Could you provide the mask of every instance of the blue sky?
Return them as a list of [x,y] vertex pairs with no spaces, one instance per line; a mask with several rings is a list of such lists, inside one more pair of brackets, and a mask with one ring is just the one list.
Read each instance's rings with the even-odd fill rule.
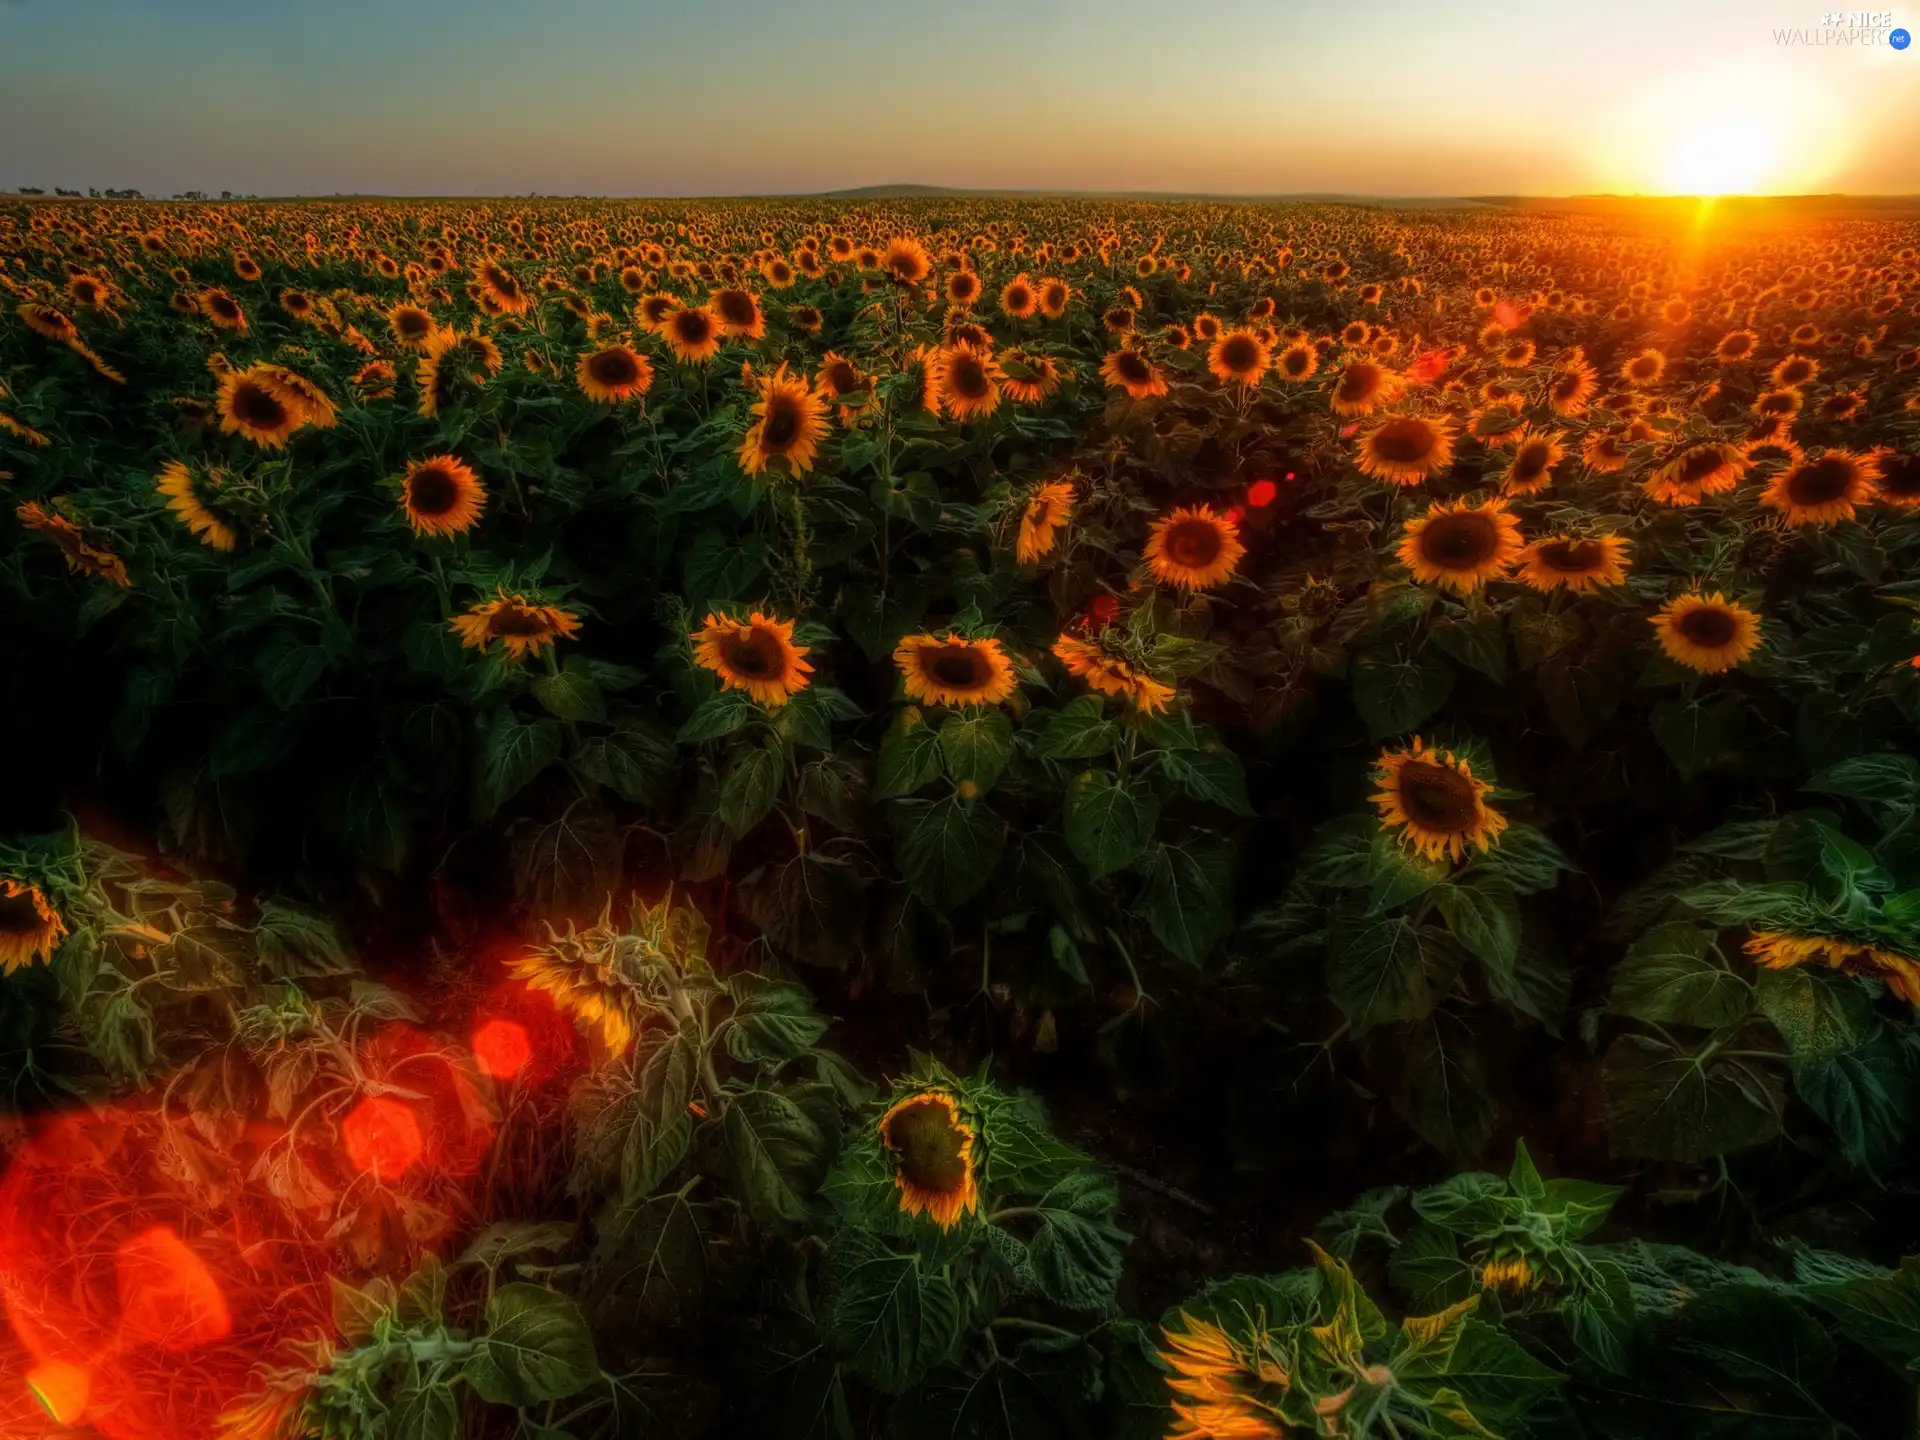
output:
[[[809,5],[753,0],[311,0],[294,6],[223,0],[0,0],[0,185],[136,186],[149,191],[684,194],[785,193],[895,181],[987,187],[1417,194],[1655,189],[1725,169],[1759,188],[1920,192],[1920,151],[1906,138],[1920,133],[1920,52],[1776,44],[1778,27],[1820,27],[1822,12],[1791,0],[1620,0],[1602,5],[1366,0],[1310,5],[1274,0],[824,0]],[[1771,158],[1756,174],[1738,158],[1760,150]]]

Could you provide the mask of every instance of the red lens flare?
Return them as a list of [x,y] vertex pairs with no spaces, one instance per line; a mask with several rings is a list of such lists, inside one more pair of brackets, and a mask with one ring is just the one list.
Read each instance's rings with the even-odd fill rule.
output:
[[475,1058],[482,1071],[496,1080],[513,1081],[527,1071],[533,1056],[531,1041],[524,1026],[515,1021],[496,1017],[485,1021],[475,1030],[471,1044]]
[[115,1270],[124,1340],[174,1351],[193,1349],[226,1338],[234,1328],[225,1295],[204,1262],[171,1227],[158,1224],[121,1243],[115,1253]]
[[369,1096],[359,1100],[340,1125],[341,1140],[349,1159],[361,1171],[383,1182],[399,1179],[421,1161],[425,1147],[419,1123],[411,1107],[403,1102],[382,1096]]
[[38,1365],[29,1372],[26,1383],[29,1391],[51,1420],[62,1426],[71,1426],[80,1422],[86,1411],[91,1395],[91,1378],[86,1370],[67,1362],[55,1360]]
[[1278,487],[1271,479],[1256,480],[1247,490],[1246,503],[1253,508],[1264,508],[1274,502],[1278,493]]

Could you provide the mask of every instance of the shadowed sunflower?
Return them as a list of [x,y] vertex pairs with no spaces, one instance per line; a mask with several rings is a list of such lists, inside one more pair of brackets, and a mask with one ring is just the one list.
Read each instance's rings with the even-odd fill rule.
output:
[[1451,432],[1441,424],[1415,415],[1390,416],[1362,435],[1355,463],[1362,473],[1379,480],[1405,486],[1415,485],[1450,468],[1453,460],[1453,440]]
[[1038,292],[1040,313],[1048,320],[1057,320],[1065,313],[1071,300],[1073,291],[1066,281],[1054,277],[1040,282]]
[[1920,960],[1867,943],[1834,937],[1759,931],[1746,941],[1743,948],[1759,965],[1777,970],[1812,963],[1852,975],[1881,980],[1894,995],[1920,1007]]
[[536,947],[506,966],[510,976],[551,997],[556,1008],[580,1021],[612,1057],[624,1056],[631,1047],[640,1022],[640,1009],[633,985],[597,950],[581,944],[571,933],[553,936],[548,945]]
[[1897,509],[1920,509],[1920,451],[1905,454],[1882,452],[1878,457],[1879,473],[1873,498],[1880,504]]
[[965,707],[997,704],[1012,696],[1017,686],[1012,664],[995,638],[968,639],[950,631],[942,635],[924,633],[902,639],[892,656],[902,675],[907,698],[919,703]]
[[1507,827],[1507,821],[1484,800],[1494,787],[1474,777],[1469,761],[1446,750],[1427,750],[1418,736],[1410,749],[1384,751],[1376,766],[1375,779],[1381,788],[1370,798],[1380,811],[1382,828],[1399,830],[1399,843],[1431,860],[1460,860],[1469,845],[1486,852]]
[[472,469],[451,455],[443,455],[409,463],[402,485],[401,506],[416,535],[448,537],[468,531],[479,519],[487,497],[484,484]]
[[491,338],[480,333],[477,328],[466,333],[446,329],[437,330],[431,338],[416,377],[419,390],[419,413],[425,418],[438,418],[442,408],[451,403],[459,385],[478,386],[501,371],[503,360],[500,350]]
[[1393,399],[1400,391],[1399,378],[1383,366],[1371,361],[1353,361],[1344,367],[1334,385],[1330,398],[1331,409],[1344,416],[1354,416],[1366,414]]
[[1718,674],[1730,670],[1751,655],[1761,645],[1761,619],[1755,612],[1728,601],[1720,593],[1702,594],[1697,592],[1672,600],[1650,619],[1665,654],[1681,665],[1704,674]]
[[1823,525],[1853,519],[1856,506],[1868,503],[1873,483],[1880,473],[1875,455],[1857,455],[1844,450],[1828,450],[1817,459],[1801,463],[1777,476],[1761,495],[1761,504],[1780,512],[1787,526]]
[[27,325],[42,337],[70,345],[77,345],[81,339],[78,329],[70,317],[55,307],[30,301],[19,305],[16,312]]
[[721,336],[740,339],[761,339],[766,333],[765,316],[755,296],[749,291],[738,288],[722,288],[711,293],[709,300],[709,310],[718,320]]
[[557,638],[572,638],[580,628],[578,616],[561,608],[528,601],[524,595],[500,590],[495,599],[481,602],[449,623],[465,647],[483,651],[495,640],[502,641],[508,661],[517,662],[554,645]]
[[216,407],[221,417],[221,429],[226,433],[240,435],[260,448],[276,450],[284,447],[288,439],[304,422],[304,416],[282,387],[269,383],[258,367],[244,371],[231,371],[221,379]]
[[223,552],[231,552],[237,544],[238,533],[233,523],[223,514],[220,493],[225,484],[225,474],[216,468],[199,473],[180,460],[171,460],[164,465],[156,478],[157,490],[168,498],[167,507],[191,533],[207,546]]
[[815,389],[830,402],[840,402],[839,416],[843,425],[850,418],[854,403],[862,401],[873,392],[874,380],[863,374],[854,362],[834,351],[829,351],[822,359],[815,376]]
[[404,303],[393,306],[387,313],[389,329],[398,343],[408,350],[425,351],[436,327],[433,316],[421,307]]
[[222,289],[212,288],[201,292],[197,300],[202,314],[217,327],[242,335],[247,334],[249,329],[248,321],[243,309],[235,299]]
[[65,922],[38,887],[23,880],[10,877],[0,881],[0,974],[10,975],[16,970],[51,957],[69,932]]
[[653,381],[653,368],[647,359],[626,344],[615,344],[582,356],[577,366],[576,377],[580,389],[590,398],[603,403],[616,404],[646,394]]
[[956,1099],[942,1091],[927,1090],[896,1101],[878,1121],[878,1136],[890,1156],[902,1214],[910,1216],[925,1215],[943,1230],[953,1229],[964,1216],[977,1210],[979,1195],[974,1166],[975,1129],[962,1118]]
[[1408,522],[1396,553],[1420,583],[1435,583],[1461,594],[1471,593],[1489,581],[1504,578],[1523,548],[1518,519],[1507,511],[1503,501],[1496,498],[1476,507],[1464,501],[1431,505],[1423,515]]
[[1243,328],[1224,332],[1211,345],[1208,356],[1208,370],[1223,383],[1233,383],[1249,387],[1257,386],[1271,365],[1271,355],[1267,344],[1254,332]]
[[695,663],[719,677],[724,689],[745,691],[752,699],[769,708],[778,708],[810,684],[811,666],[805,659],[810,647],[793,644],[794,622],[775,619],[755,610],[745,622],[710,612],[702,628],[692,634]]
[[1097,643],[1062,634],[1051,649],[1070,674],[1083,678],[1094,691],[1105,695],[1126,697],[1143,713],[1154,714],[1168,707],[1176,693],[1174,687],[1157,679],[1120,656],[1110,653]]
[[252,367],[249,373],[274,392],[294,409],[303,425],[321,429],[331,429],[337,422],[337,411],[332,401],[318,385],[295,371],[279,365],[262,364]]
[[1590,538],[1550,537],[1531,542],[1520,551],[1518,579],[1533,589],[1544,592],[1562,588],[1579,593],[1626,582],[1630,542],[1621,536],[1604,535]]
[[1728,443],[1711,442],[1692,446],[1667,461],[1643,483],[1642,490],[1651,499],[1678,507],[1697,505],[1704,497],[1733,489],[1752,464],[1741,448]]
[[998,364],[990,352],[968,342],[943,347],[936,353],[931,369],[942,409],[955,420],[963,422],[988,416],[998,408],[1001,398]]
[[812,467],[818,445],[827,433],[825,402],[803,379],[789,377],[784,363],[774,374],[758,381],[760,397],[750,411],[756,418],[738,450],[739,464],[748,475],[758,475],[774,460],[784,460],[794,475],[805,475]]
[[721,330],[718,319],[707,306],[677,308],[667,316],[659,331],[675,358],[683,363],[706,364],[720,350]]
[[1052,552],[1059,530],[1070,519],[1075,501],[1075,488],[1070,481],[1055,481],[1042,484],[1029,499],[1019,522],[1016,543],[1016,558],[1020,564],[1033,564]]
[[1000,359],[1000,383],[1003,393],[1015,403],[1033,405],[1042,403],[1058,389],[1063,378],[1060,367],[1052,357],[1034,354],[1022,348],[1016,347],[1005,352]]
[[1553,467],[1563,459],[1565,452],[1558,435],[1551,432],[1535,432],[1526,429],[1519,436],[1514,449],[1513,458],[1502,477],[1503,487],[1511,494],[1530,495],[1548,488],[1553,482]]
[[1130,398],[1138,400],[1166,394],[1168,387],[1162,374],[1145,356],[1135,350],[1123,348],[1110,353],[1102,364],[1100,373],[1109,387],[1124,390]]
[[70,571],[96,575],[124,588],[132,583],[123,560],[111,551],[88,542],[81,527],[64,516],[47,510],[35,501],[17,506],[16,516],[24,527],[45,536],[60,549]]
[[1233,519],[1204,506],[1179,508],[1153,525],[1144,552],[1156,581],[1190,592],[1214,588],[1228,581],[1246,552]]

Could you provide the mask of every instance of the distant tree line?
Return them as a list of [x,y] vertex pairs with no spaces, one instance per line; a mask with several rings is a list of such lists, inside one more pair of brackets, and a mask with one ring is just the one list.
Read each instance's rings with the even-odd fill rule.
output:
[[[52,192],[56,197],[122,200],[141,200],[149,198],[138,188],[105,189],[91,188],[84,191],[55,186]],[[208,201],[215,197],[199,190],[189,190],[165,197],[151,197],[187,201]],[[22,185],[13,192],[20,196],[41,196],[48,193],[43,187]],[[250,200],[258,197],[251,194],[238,194],[223,189],[217,198],[223,201]]]

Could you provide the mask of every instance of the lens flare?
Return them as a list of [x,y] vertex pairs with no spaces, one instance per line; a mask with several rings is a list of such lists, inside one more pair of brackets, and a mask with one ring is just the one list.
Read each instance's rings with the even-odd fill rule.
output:
[[421,1161],[425,1148],[421,1129],[412,1108],[404,1103],[384,1096],[368,1096],[359,1101],[340,1124],[341,1141],[349,1158],[358,1170],[384,1182],[399,1179]]
[[496,1017],[484,1021],[476,1030],[472,1038],[472,1048],[476,1061],[483,1072],[496,1080],[507,1081],[515,1079],[527,1071],[532,1059],[532,1045],[525,1027],[515,1021]]

